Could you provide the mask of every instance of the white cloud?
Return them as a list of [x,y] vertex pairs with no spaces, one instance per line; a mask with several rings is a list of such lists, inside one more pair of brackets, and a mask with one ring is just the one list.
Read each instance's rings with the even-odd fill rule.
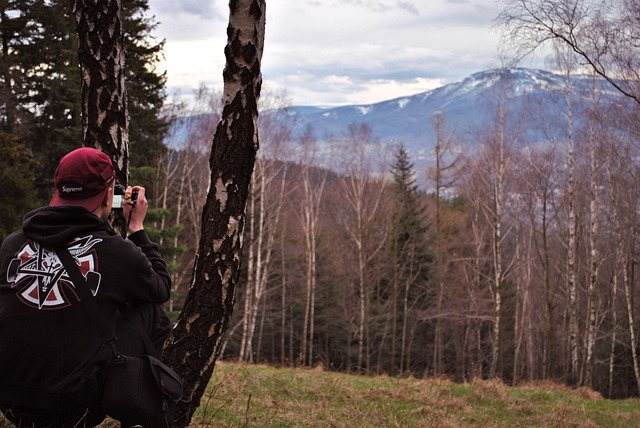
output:
[[[491,28],[491,23],[499,11],[493,0],[300,0],[268,0],[266,15],[267,23],[263,69],[264,84],[285,89],[294,104],[316,105],[363,104],[417,93],[466,76],[495,64],[498,36]],[[166,67],[170,87],[197,88],[202,81],[221,87],[228,16],[227,2],[222,0],[149,0],[151,11],[160,22],[157,35],[166,39]]]

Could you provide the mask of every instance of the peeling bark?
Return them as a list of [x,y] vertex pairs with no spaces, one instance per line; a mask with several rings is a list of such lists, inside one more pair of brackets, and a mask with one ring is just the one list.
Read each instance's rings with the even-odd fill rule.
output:
[[233,0],[229,2],[230,18],[227,31],[228,41],[225,49],[226,65],[224,72],[224,108],[213,141],[210,163],[212,184],[203,210],[200,241],[191,283],[182,312],[164,350],[163,357],[182,377],[184,382],[184,398],[179,404],[174,427],[186,427],[199,404],[214,368],[233,309],[243,246],[242,235],[245,223],[245,209],[258,146],[257,107],[261,86],[261,61],[264,43],[265,19],[265,0]]
[[129,156],[128,151],[128,129],[129,121],[125,83],[125,55],[122,10],[122,0],[75,0],[73,11],[76,20],[79,43],[78,51],[81,70],[81,84],[83,144],[104,151],[114,162],[117,180],[125,185],[127,181]]

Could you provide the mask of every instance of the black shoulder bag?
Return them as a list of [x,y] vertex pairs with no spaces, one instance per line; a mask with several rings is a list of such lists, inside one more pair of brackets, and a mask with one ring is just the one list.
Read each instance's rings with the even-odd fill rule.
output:
[[155,350],[147,334],[133,319],[128,319],[136,326],[145,345],[147,355],[135,357],[122,355],[116,347],[116,337],[112,334],[108,324],[77,264],[66,247],[61,247],[55,249],[74,285],[81,302],[98,331],[104,346],[110,347],[113,352],[113,358],[108,361],[104,369],[104,381],[102,401],[103,412],[128,426],[139,425],[145,427],[156,427],[171,426],[177,403],[183,395],[182,379],[171,369],[154,356]]

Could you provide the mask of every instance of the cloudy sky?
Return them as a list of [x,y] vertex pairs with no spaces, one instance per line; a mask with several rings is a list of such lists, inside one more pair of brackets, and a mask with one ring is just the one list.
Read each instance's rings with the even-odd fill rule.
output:
[[[273,90],[284,90],[293,105],[330,106],[352,104],[367,104],[426,91],[463,78],[475,72],[498,66],[498,30],[491,25],[500,10],[500,0],[267,0],[267,26],[262,68],[265,86]],[[165,54],[166,62],[161,66],[167,71],[169,89],[188,96],[202,83],[213,88],[221,88],[228,17],[228,0],[149,0],[150,12],[159,23],[155,35],[166,40]]]

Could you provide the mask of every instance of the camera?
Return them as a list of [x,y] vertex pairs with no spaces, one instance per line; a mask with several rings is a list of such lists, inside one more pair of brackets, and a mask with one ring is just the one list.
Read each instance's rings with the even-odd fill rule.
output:
[[130,203],[131,205],[135,205],[137,200],[138,193],[137,189],[132,191],[130,199],[125,196],[125,186],[120,184],[116,183],[114,189],[114,193],[113,200],[112,209],[119,210],[123,208],[125,203]]

